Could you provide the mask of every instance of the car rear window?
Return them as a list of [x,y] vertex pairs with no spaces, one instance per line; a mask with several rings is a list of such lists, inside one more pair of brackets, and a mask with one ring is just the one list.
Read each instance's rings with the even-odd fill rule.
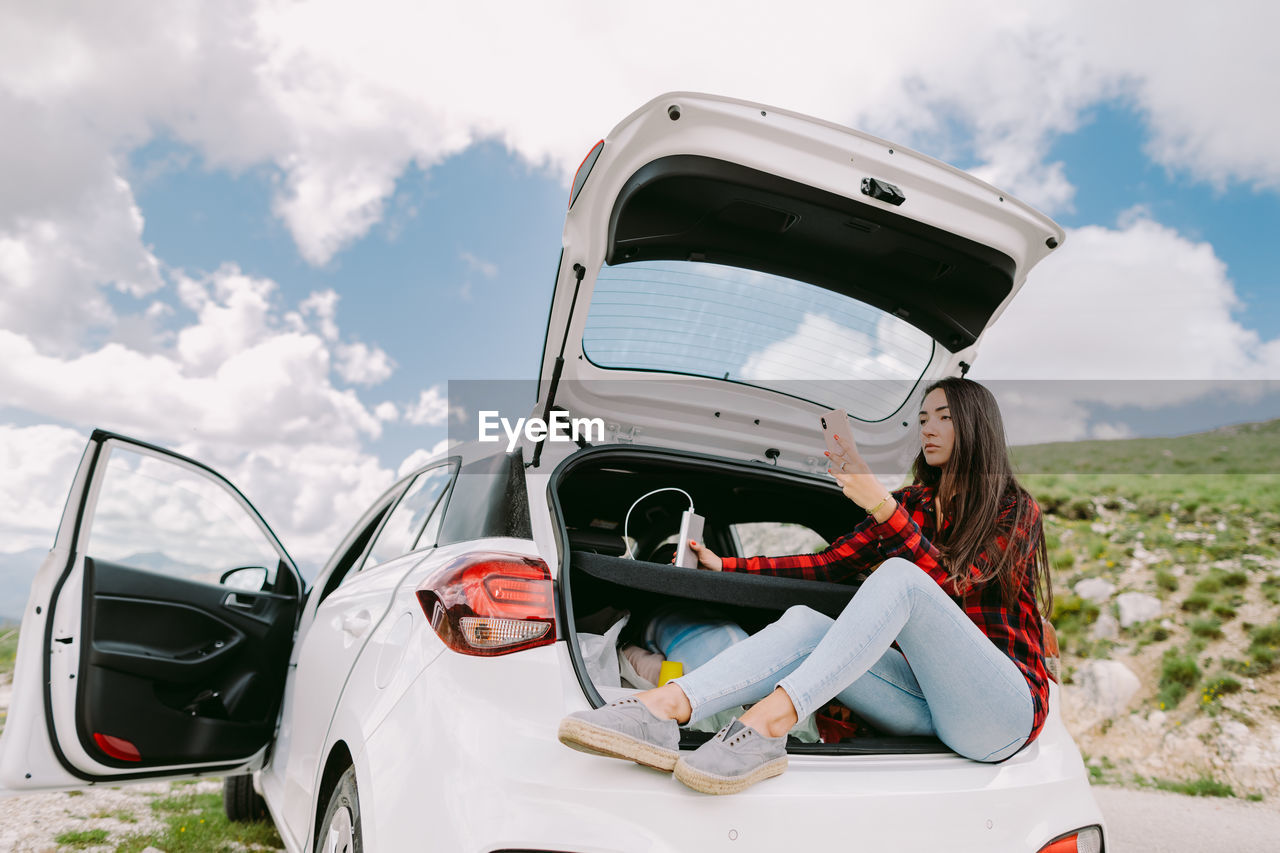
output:
[[934,340],[900,318],[849,297],[801,281],[740,268],[695,261],[649,261],[602,267],[598,275],[583,336],[584,354],[601,368],[654,371],[710,377],[767,388],[835,408],[844,408],[855,418],[872,422],[889,417],[907,401],[934,354]]

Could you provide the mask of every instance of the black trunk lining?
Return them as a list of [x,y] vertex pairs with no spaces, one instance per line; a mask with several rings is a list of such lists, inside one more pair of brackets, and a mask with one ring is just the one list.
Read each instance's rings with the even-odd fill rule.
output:
[[729,572],[719,573],[616,557],[575,551],[571,555],[571,567],[608,584],[699,601],[782,612],[794,605],[805,605],[830,616],[838,616],[856,591],[856,586],[778,577]]

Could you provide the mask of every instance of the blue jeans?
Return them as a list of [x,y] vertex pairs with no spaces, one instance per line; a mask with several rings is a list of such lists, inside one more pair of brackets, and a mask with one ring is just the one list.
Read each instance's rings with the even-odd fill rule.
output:
[[[1034,717],[1029,685],[1015,665],[916,564],[895,557],[874,570],[836,620],[803,606],[791,607],[777,622],[727,649],[702,667],[676,680],[690,701],[693,721],[731,707],[760,701],[778,687],[785,689],[800,720],[835,698],[880,730],[896,735],[934,735],[959,755],[979,761],[997,762],[1014,754],[1027,742]],[[895,640],[902,652],[890,648]]]

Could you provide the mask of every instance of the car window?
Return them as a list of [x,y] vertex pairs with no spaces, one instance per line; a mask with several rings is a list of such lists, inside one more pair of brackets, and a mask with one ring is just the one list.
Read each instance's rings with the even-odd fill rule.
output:
[[348,578],[355,573],[351,570],[359,564],[360,559],[365,553],[371,541],[390,509],[391,501],[387,501],[385,505],[377,510],[356,536],[350,539],[350,544],[329,574],[319,594],[319,601],[322,601]]
[[584,353],[591,362],[605,368],[654,371],[703,376],[763,387],[828,406],[845,408],[854,418],[876,422],[896,412],[909,397],[934,355],[934,340],[905,320],[843,294],[785,277],[699,261],[651,261],[602,266],[597,277],[583,334]]
[[246,577],[253,574],[255,588],[273,587],[280,555],[240,502],[227,489],[200,470],[150,453],[141,453],[117,444],[111,448],[92,518],[82,547],[88,557],[179,578],[217,584],[234,569],[254,567],[262,571],[237,573],[227,581],[233,585],[243,585]]
[[823,537],[805,525],[793,523],[762,522],[731,524],[730,531],[740,556],[748,557],[760,555],[775,556],[812,553],[825,549],[828,543]]
[[[364,567],[368,568],[395,558],[418,548],[434,543],[434,530],[428,538],[423,536],[428,523],[433,517],[433,511],[452,476],[453,466],[447,463],[424,471],[415,478],[378,533]],[[419,544],[420,537],[425,544]]]
[[426,521],[412,550],[416,550],[436,546],[439,531],[448,499],[447,489],[452,483],[457,470],[456,465],[448,465],[447,469],[449,473],[449,479],[436,501],[430,515]]

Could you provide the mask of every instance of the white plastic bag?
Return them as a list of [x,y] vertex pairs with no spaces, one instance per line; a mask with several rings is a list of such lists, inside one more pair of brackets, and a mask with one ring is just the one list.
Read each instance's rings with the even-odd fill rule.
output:
[[604,687],[621,688],[621,682],[618,660],[618,640],[621,632],[629,620],[630,612],[623,611],[621,617],[607,629],[603,635],[583,633],[577,635],[579,648],[590,679],[597,689]]

